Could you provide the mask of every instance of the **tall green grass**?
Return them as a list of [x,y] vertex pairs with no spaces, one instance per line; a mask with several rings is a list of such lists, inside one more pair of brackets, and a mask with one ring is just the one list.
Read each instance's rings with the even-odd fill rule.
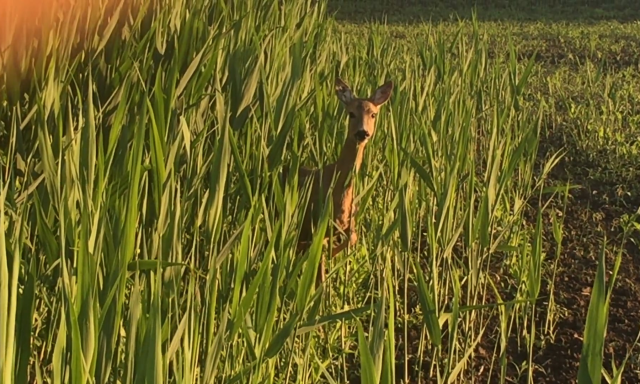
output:
[[[15,78],[5,71],[0,109],[2,152],[0,232],[0,371],[3,383],[44,382],[150,382],[345,382],[359,376],[363,382],[414,382],[431,377],[439,382],[460,382],[477,374],[471,360],[494,312],[500,321],[495,356],[503,381],[508,367],[507,345],[512,337],[525,346],[531,359],[541,332],[534,324],[547,256],[543,250],[542,208],[535,212],[533,223],[525,215],[529,202],[544,208],[545,177],[560,158],[558,154],[536,165],[542,110],[524,97],[533,62],[519,65],[514,57],[492,60],[477,24],[471,36],[428,34],[411,49],[394,43],[379,26],[358,37],[341,35],[325,15],[325,2],[299,1],[285,4],[263,0],[236,2],[173,0],[159,8],[141,0],[137,13],[103,13],[97,20],[107,26],[75,52],[70,34],[60,32],[84,15],[68,16],[40,40],[42,46],[66,47],[45,52],[43,71],[21,87],[28,93],[10,95]],[[391,101],[381,112],[377,135],[368,146],[358,186],[359,244],[354,252],[332,261],[328,283],[315,292],[312,283],[320,252],[320,232],[313,247],[302,257],[295,256],[296,226],[305,199],[290,187],[281,190],[277,178],[283,164],[318,166],[334,160],[346,135],[346,118],[331,87],[337,73],[363,96],[389,77],[397,83]],[[554,217],[555,240],[559,243],[563,223]],[[409,365],[411,355],[426,364]]]

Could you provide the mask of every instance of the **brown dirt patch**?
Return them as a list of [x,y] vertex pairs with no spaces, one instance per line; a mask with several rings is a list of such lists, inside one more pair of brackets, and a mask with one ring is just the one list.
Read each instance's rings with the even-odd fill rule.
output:
[[[602,198],[583,190],[574,192],[565,212],[564,236],[561,255],[558,260],[558,268],[554,281],[554,300],[559,316],[555,325],[555,334],[536,347],[533,354],[534,383],[576,383],[583,340],[585,321],[597,265],[597,260],[605,234],[609,242],[605,252],[608,279],[614,266],[616,256],[612,246],[620,244],[621,230],[618,221],[623,214],[630,213],[627,209],[602,203]],[[640,383],[640,362],[637,357],[640,352],[640,345],[631,351],[640,328],[640,249],[632,242],[628,242],[623,253],[621,265],[612,294],[604,356],[606,370],[611,373],[611,358],[619,366],[630,350],[636,357],[631,356],[625,367],[622,383]],[[526,371],[520,376],[516,368],[529,361],[528,351],[520,349],[512,342],[507,353],[510,364],[508,371],[509,382],[527,383]],[[536,318],[537,330],[543,329],[547,314],[545,304],[540,306]],[[474,363],[477,371],[482,367],[486,373],[491,366],[490,357],[479,356]],[[498,341],[495,331],[491,337],[484,338],[480,348],[492,351]],[[495,369],[499,366],[494,362],[494,374],[481,376],[477,381],[490,383],[500,379]],[[547,250],[549,263],[555,253],[553,242],[549,240]],[[549,297],[550,279],[542,287],[541,298]],[[551,239],[551,226],[548,220],[546,239]]]
[[[556,274],[553,280],[556,319],[551,336],[544,336],[541,343],[536,342],[533,352],[533,379],[535,383],[576,383],[583,340],[585,321],[597,265],[597,260],[606,234],[607,244],[605,253],[608,284],[615,261],[614,246],[621,244],[621,229],[618,219],[630,209],[605,204],[606,197],[592,194],[586,190],[576,190],[571,196],[565,212],[564,225],[564,236]],[[604,355],[604,366],[611,373],[611,359],[618,368],[626,355],[631,352],[622,377],[622,383],[640,383],[640,344],[633,349],[634,342],[640,331],[640,248],[632,241],[626,243],[620,268],[612,294]],[[480,343],[474,352],[472,372],[474,377],[467,375],[464,382],[495,383],[500,381],[500,362],[495,359],[499,350],[499,338],[500,334],[497,313],[489,318],[489,325]],[[551,223],[547,216],[545,228],[547,273],[541,288],[540,301],[536,308],[536,340],[540,340],[545,325],[552,277],[550,273],[556,250],[551,231]],[[410,383],[436,383],[437,379],[428,379],[430,362],[428,356],[419,362],[418,355],[421,325],[418,321],[408,332]],[[527,366],[529,359],[529,353],[523,343],[519,346],[514,335],[509,341],[506,354],[507,362],[506,383],[527,383]],[[396,374],[398,382],[402,382],[404,369],[404,342],[402,324],[398,323],[396,331]],[[413,293],[409,299],[411,306],[418,306],[417,299]],[[443,329],[443,343],[447,340],[446,329]],[[422,378],[418,382],[418,370],[422,371]],[[488,302],[495,302],[494,298],[487,298]]]

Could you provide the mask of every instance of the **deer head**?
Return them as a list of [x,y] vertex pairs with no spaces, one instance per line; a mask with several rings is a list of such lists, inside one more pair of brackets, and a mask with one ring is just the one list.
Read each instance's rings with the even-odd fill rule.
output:
[[393,88],[393,82],[389,80],[375,90],[372,96],[368,98],[357,98],[353,93],[348,85],[340,78],[336,78],[335,84],[335,88],[338,99],[344,104],[349,116],[349,138],[354,140],[359,144],[364,144],[374,135],[376,118],[380,107],[389,99]]

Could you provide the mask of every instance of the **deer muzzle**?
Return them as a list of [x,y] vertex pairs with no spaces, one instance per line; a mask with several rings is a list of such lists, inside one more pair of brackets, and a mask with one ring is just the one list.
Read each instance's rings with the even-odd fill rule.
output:
[[370,133],[367,131],[363,129],[362,130],[358,130],[354,135],[355,139],[359,142],[363,142],[364,141],[370,137]]

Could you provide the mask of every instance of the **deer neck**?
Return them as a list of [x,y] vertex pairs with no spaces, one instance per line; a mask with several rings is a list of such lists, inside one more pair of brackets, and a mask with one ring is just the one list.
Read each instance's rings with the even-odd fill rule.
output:
[[365,145],[358,142],[350,136],[348,136],[336,163],[337,182],[340,186],[344,185],[346,190],[353,185],[353,178],[359,170],[362,162]]

